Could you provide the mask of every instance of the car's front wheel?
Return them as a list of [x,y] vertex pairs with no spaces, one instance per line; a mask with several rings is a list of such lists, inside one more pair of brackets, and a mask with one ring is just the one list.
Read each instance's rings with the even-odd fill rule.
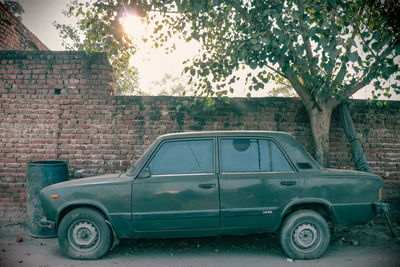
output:
[[103,215],[94,209],[88,208],[77,208],[68,213],[62,220],[59,226],[58,233],[58,239],[60,246],[65,254],[70,257],[76,259],[97,259],[103,256],[107,252],[110,247],[112,236],[111,229],[107,224]]
[[280,240],[282,247],[289,257],[296,259],[314,259],[319,257],[324,253],[328,246],[330,241],[330,234],[329,227],[325,219],[317,212],[310,210],[301,210],[293,213],[286,218],[280,232]]

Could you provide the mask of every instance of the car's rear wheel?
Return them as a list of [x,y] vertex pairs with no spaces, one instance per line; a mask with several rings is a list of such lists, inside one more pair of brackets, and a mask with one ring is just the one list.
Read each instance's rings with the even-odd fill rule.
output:
[[330,241],[330,234],[329,227],[325,219],[317,212],[310,210],[301,210],[293,213],[286,218],[280,232],[280,240],[282,247],[289,257],[296,259],[314,259],[320,257],[326,250]]
[[102,257],[107,252],[110,247],[112,236],[111,229],[107,224],[103,215],[94,209],[88,208],[77,208],[68,213],[62,220],[59,226],[58,233],[58,241],[65,255],[77,259],[96,259]]

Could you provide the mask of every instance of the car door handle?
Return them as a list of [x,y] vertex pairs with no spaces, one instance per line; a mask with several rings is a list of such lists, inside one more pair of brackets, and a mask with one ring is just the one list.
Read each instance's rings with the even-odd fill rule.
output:
[[199,188],[208,189],[215,188],[216,186],[216,184],[199,184]]
[[292,186],[297,184],[297,182],[295,181],[281,181],[280,184],[286,186]]

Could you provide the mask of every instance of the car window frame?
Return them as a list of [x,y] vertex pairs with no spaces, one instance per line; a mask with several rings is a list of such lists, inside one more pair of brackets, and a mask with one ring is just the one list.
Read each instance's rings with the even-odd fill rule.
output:
[[139,179],[147,179],[152,177],[173,176],[190,176],[211,175],[216,174],[217,166],[217,161],[216,163],[217,155],[217,143],[216,138],[211,136],[212,137],[203,137],[183,138],[169,139],[161,141],[157,146],[156,148],[143,166],[138,174],[138,178],[142,172],[147,168],[149,168],[149,165],[155,156],[164,144],[172,142],[189,141],[195,141],[208,140],[212,141],[213,145],[213,167],[213,171],[211,172],[188,173],[166,174],[151,174],[151,171],[149,177],[141,178]]
[[[219,173],[222,174],[264,174],[285,173],[297,173],[298,171],[294,164],[293,163],[287,155],[285,151],[279,143],[275,140],[273,138],[260,136],[220,136],[217,141],[218,145],[218,156]],[[223,171],[222,166],[222,155],[221,140],[223,140],[224,139],[255,139],[271,141],[272,142],[276,145],[287,161],[292,170],[290,171],[269,171],[271,172],[263,171]]]

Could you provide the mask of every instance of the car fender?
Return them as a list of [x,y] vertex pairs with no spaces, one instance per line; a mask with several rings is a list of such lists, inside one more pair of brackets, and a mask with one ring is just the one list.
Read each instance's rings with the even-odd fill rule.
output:
[[57,213],[57,218],[56,225],[60,225],[59,224],[61,220],[65,215],[67,213],[75,208],[84,206],[88,207],[92,207],[98,210],[105,216],[106,220],[110,220],[109,215],[109,213],[106,207],[102,204],[100,202],[88,199],[75,199],[75,200],[64,203],[58,208]]
[[304,209],[313,209],[313,205],[318,206],[316,205],[324,206],[333,220],[335,220],[335,217],[334,210],[332,207],[332,203],[324,199],[318,198],[298,198],[289,202],[282,210],[280,216],[281,220],[280,225],[284,219],[293,211],[299,209],[295,207],[300,207],[304,206]]

